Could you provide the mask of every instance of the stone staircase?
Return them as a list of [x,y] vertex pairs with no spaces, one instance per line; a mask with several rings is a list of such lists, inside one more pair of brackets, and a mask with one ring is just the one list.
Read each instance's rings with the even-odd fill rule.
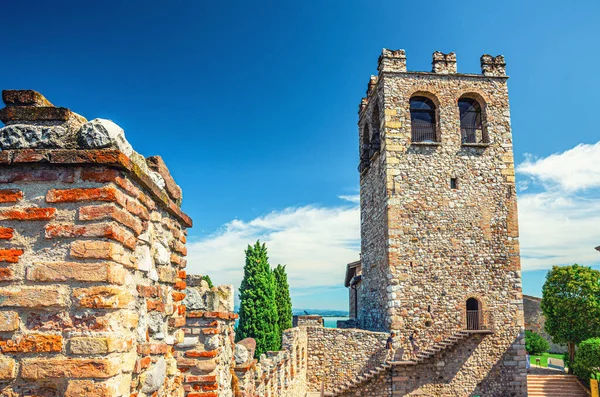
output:
[[581,385],[575,376],[571,375],[566,375],[528,375],[527,380],[528,397],[588,397],[588,392]]
[[349,381],[333,390],[333,392],[325,393],[325,395],[333,397],[338,396],[347,391],[359,386],[389,369],[394,365],[417,365],[433,357],[438,353],[451,347],[470,336],[473,332],[465,331],[457,331],[451,336],[444,340],[433,345],[426,349],[419,352],[415,359],[404,361],[387,361],[377,367],[358,376],[353,380]]

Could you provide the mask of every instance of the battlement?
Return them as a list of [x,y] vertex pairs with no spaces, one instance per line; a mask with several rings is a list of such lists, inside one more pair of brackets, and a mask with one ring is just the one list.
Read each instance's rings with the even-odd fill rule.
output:
[[376,90],[382,75],[391,73],[394,74],[402,73],[424,75],[443,75],[461,77],[506,78],[506,65],[504,56],[500,55],[494,57],[488,54],[482,55],[480,59],[481,70],[481,74],[470,74],[458,73],[457,66],[457,58],[455,52],[445,53],[436,50],[432,55],[432,69],[430,72],[424,71],[407,71],[406,56],[405,50],[392,50],[384,48],[378,59],[378,76],[371,76],[368,85],[365,97],[361,99],[358,109],[359,117],[368,107],[370,98]]

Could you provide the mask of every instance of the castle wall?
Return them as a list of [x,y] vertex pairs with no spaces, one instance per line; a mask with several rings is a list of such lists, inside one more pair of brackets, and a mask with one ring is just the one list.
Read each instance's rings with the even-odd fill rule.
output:
[[291,397],[304,396],[307,389],[307,356],[308,352],[307,339],[307,329],[304,325],[284,331],[281,351],[269,353],[260,357],[260,360],[255,360],[250,356],[248,362],[236,362],[234,388],[236,397]]
[[[386,397],[392,394],[401,396],[416,395],[459,397],[480,395],[493,397],[526,396],[526,388],[524,384],[526,373],[516,377],[501,367],[517,366],[524,356],[520,339],[511,343],[505,340],[502,348],[511,353],[504,356],[504,362],[497,362],[496,357],[496,345],[499,341],[488,336],[476,334],[449,349],[437,354],[435,357],[417,365],[395,365],[390,369],[356,388],[340,395],[344,397],[367,396],[374,397]],[[507,388],[507,384],[512,383],[512,387]]]
[[[362,225],[363,283],[368,287],[363,298],[378,300],[386,305],[365,303],[358,319],[360,326],[371,330],[394,329],[404,341],[415,331],[418,346],[424,349],[467,327],[466,301],[471,297],[480,301],[480,327],[494,332],[485,338],[490,347],[470,353],[473,360],[487,360],[501,369],[487,375],[489,384],[508,393],[524,393],[525,356],[522,348],[523,314],[515,182],[508,95],[503,58],[482,57],[483,75],[456,74],[456,58],[451,54],[434,54],[433,72],[406,72],[404,52],[384,50],[380,60],[380,74],[369,83],[368,99],[361,105],[361,120],[366,119],[374,100],[378,100],[383,118],[380,154],[361,176],[361,212],[365,214]],[[413,95],[426,96],[435,103],[439,142],[412,142],[409,102]],[[464,95],[477,99],[483,107],[484,133],[488,138],[486,143],[462,144],[458,100]],[[362,199],[379,192],[384,183],[383,202]],[[383,242],[379,232],[387,230],[387,238]],[[451,177],[457,180],[457,189],[451,186]],[[385,215],[374,215],[383,210]],[[470,379],[480,379],[478,374]]]
[[[362,271],[361,290],[358,299],[358,313],[357,324],[361,328],[377,331],[384,331],[389,329],[387,322],[387,293],[385,289],[387,282],[387,271],[388,265],[387,246],[388,236],[386,227],[387,223],[385,172],[385,156],[381,151],[374,154],[371,159],[369,169],[361,171],[360,186],[361,240],[361,259]],[[373,93],[373,98],[367,106],[359,122],[359,126],[371,123],[373,111],[382,97],[381,87],[378,92]],[[360,128],[360,141],[363,141],[364,128]]]
[[353,329],[342,329],[318,327],[306,327],[309,353],[307,375],[308,391],[319,391],[324,381],[326,391],[332,390],[339,385],[354,379],[358,376],[382,364],[386,356],[385,343],[389,334]]
[[3,394],[19,393],[49,396],[79,396],[89,393],[106,396],[128,396],[133,391],[170,397],[180,382],[171,350],[179,336],[176,327],[181,318],[178,295],[185,286],[184,240],[187,220],[173,215],[124,169],[125,160],[115,151],[89,151],[81,154],[74,151],[6,150],[1,152],[0,194],[2,201],[0,212],[1,225],[8,235],[2,242],[1,257],[0,315],[8,321],[2,323],[1,359],[6,369],[1,376]]

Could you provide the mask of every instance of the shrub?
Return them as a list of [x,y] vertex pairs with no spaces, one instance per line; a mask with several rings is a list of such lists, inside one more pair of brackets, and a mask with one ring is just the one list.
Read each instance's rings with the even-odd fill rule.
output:
[[525,339],[526,351],[531,355],[540,355],[548,351],[550,347],[548,341],[544,337],[539,334],[529,330],[525,330]]
[[576,352],[573,367],[574,373],[579,377],[586,380],[596,376],[594,375],[600,371],[600,338],[590,338],[580,343]]

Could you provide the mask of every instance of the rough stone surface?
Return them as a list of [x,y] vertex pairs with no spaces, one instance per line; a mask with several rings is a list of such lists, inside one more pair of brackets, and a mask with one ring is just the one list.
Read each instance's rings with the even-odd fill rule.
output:
[[234,356],[236,364],[243,364],[247,362],[248,362],[251,357],[247,348],[241,344],[237,343],[239,344],[236,344],[235,349]]
[[23,124],[11,124],[0,129],[0,148],[4,150],[9,149],[51,148],[72,148],[76,147],[76,134],[67,130],[62,126],[56,125],[52,126]]
[[144,383],[141,389],[141,391],[145,393],[152,392],[159,390],[163,385],[165,381],[166,377],[166,360],[161,356],[158,360],[150,370],[146,372]]
[[123,129],[113,122],[105,119],[96,118],[84,124],[79,131],[78,138],[81,147],[90,149],[111,148],[118,149],[129,157],[133,153],[133,149],[130,144],[126,139]]
[[[477,328],[493,332],[460,360],[490,363],[472,368],[466,364],[456,368],[454,381],[445,383],[433,394],[472,395],[478,384],[490,396],[526,396],[525,359],[523,348],[523,310],[515,181],[507,81],[501,70],[503,59],[485,59],[484,76],[454,73],[455,58],[453,54],[434,53],[434,73],[400,71],[396,66],[395,52],[385,51],[380,59],[380,72],[375,85],[370,82],[367,98],[361,102],[359,117],[359,140],[361,144],[361,235],[362,285],[359,291],[357,321],[358,327],[378,331],[395,330],[404,342],[416,330],[416,344],[423,350],[467,326],[467,300],[473,297],[478,303]],[[424,96],[432,100],[436,108],[433,142],[413,142],[409,103],[412,96]],[[483,109],[483,142],[474,145],[463,143],[457,101],[464,96],[477,100]],[[424,384],[412,391],[432,394],[430,386]],[[433,384],[437,381],[430,376],[427,380]]]

